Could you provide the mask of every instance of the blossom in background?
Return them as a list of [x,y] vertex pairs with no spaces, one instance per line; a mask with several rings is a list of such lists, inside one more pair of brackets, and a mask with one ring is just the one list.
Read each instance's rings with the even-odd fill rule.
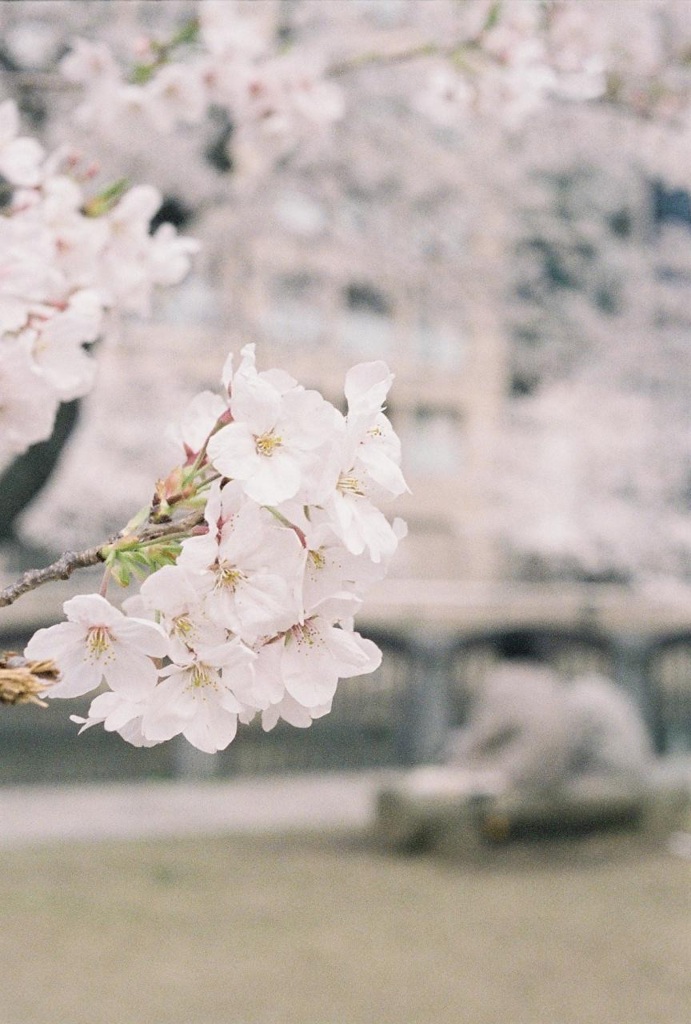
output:
[[473,90],[465,77],[446,64],[441,63],[431,71],[424,86],[415,97],[415,106],[424,116],[441,126],[462,125],[469,114],[474,97]]
[[37,371],[25,346],[17,341],[10,343],[0,342],[0,464],[22,452],[30,445],[47,439],[51,434],[58,403],[57,394]]
[[[96,365],[84,347],[108,331],[107,315],[112,311],[148,314],[154,288],[178,283],[189,270],[190,258],[199,248],[197,241],[179,236],[171,224],[162,224],[151,236],[149,223],[163,202],[159,191],[149,186],[116,189],[89,199],[78,176],[79,167],[65,151],[46,156],[35,140],[17,137],[18,115],[14,102],[0,103],[0,171],[14,188],[0,215],[0,364],[5,382],[18,374],[17,344],[27,353],[30,371],[4,415],[9,429],[0,446],[0,459],[19,454],[30,445],[49,436],[59,402],[81,397],[92,388]],[[34,413],[40,391],[43,395],[42,411]]]
[[181,31],[189,46],[173,46],[162,61],[155,46],[140,40],[127,61],[121,64],[106,45],[76,38],[60,67],[66,79],[83,87],[83,97],[74,114],[81,125],[112,139],[123,139],[135,122],[144,132],[151,130],[166,136],[181,126],[200,125],[209,107],[224,111],[233,127],[233,150],[244,154],[243,163],[259,167],[299,143],[316,137],[344,115],[342,89],[326,77],[325,70],[306,52],[277,53],[274,17],[269,6],[233,3],[228,0],[204,0],[196,9],[198,31],[190,24],[188,33]]
[[474,0],[459,6],[457,43],[439,52],[414,105],[439,125],[467,128],[473,116],[479,116],[486,127],[488,120],[511,132],[521,128],[528,118],[551,98],[580,102],[609,98],[641,115],[681,128],[689,107],[689,80],[682,68],[687,65],[688,39],[685,5],[644,0],[627,5],[626,32],[622,34],[621,5],[614,3],[584,3],[580,0],[561,0],[547,4],[510,0],[495,4]]
[[15,104],[11,100],[0,103],[0,172],[9,183],[15,186],[35,187],[41,182],[44,152],[37,140],[19,135],[19,115]]
[[104,311],[101,298],[95,289],[79,289],[70,295],[65,304],[44,321],[38,320],[37,326],[29,326],[22,336],[27,342],[36,367],[61,401],[69,401],[86,393],[91,389],[95,378],[96,364],[84,348],[84,344],[96,340],[102,328]]

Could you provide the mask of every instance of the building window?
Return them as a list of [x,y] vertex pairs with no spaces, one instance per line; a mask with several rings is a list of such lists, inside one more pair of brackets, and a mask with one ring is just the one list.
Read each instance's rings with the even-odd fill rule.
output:
[[461,472],[462,464],[462,428],[460,416],[456,410],[435,408],[420,404],[398,423],[405,454],[404,472],[419,477],[446,477],[453,476]]

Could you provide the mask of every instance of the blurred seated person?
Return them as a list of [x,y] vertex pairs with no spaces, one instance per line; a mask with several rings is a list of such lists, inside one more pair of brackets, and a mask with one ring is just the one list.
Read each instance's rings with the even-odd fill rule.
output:
[[507,662],[493,670],[473,699],[467,724],[451,734],[442,758],[447,765],[467,773],[469,789],[488,793],[517,791],[535,795],[552,792],[584,778],[604,780],[632,789],[642,788],[653,759],[651,744],[638,709],[621,688],[603,676],[591,674],[564,683],[554,671],[537,662]]

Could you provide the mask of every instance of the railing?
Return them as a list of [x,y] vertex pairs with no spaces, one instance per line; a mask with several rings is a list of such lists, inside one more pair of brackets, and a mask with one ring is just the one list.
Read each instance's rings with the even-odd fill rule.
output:
[[436,760],[444,745],[449,729],[464,723],[472,691],[480,688],[487,672],[506,654],[530,653],[568,678],[594,670],[615,679],[638,703],[659,754],[691,750],[691,634],[685,633],[642,638],[626,634],[609,635],[596,631],[521,630],[517,631],[489,630],[466,636],[452,632],[366,630],[385,652],[382,667],[371,675],[342,680],[330,715],[314,723],[307,733],[285,726],[266,736],[247,730],[221,759],[229,770],[284,770],[292,768],[353,768],[380,765],[413,765]]
[[243,728],[229,748],[217,755],[204,755],[182,740],[149,749],[137,749],[95,727],[78,738],[68,713],[83,713],[89,701],[54,702],[45,712],[32,707],[0,709],[0,779],[4,784],[86,781],[146,777],[182,777],[319,770],[340,770],[411,765],[433,761],[439,756],[449,729],[464,723],[470,697],[496,662],[507,655],[526,653],[550,665],[568,677],[595,669],[617,680],[638,702],[659,753],[691,752],[691,632],[678,632],[644,637],[585,629],[487,629],[465,634],[451,628],[443,631],[368,628],[365,632],[383,648],[383,665],[373,674],[341,680],[331,713],[304,731],[281,723],[270,733],[264,733],[259,722]]

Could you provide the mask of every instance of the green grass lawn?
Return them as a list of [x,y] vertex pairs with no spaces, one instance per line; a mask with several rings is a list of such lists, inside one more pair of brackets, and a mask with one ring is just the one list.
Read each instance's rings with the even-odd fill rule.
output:
[[534,857],[522,851],[495,851],[485,863],[465,866],[423,857],[392,857],[376,849],[366,836],[336,835],[103,843],[3,852],[0,880],[0,1024],[629,1024],[689,1024],[691,938],[688,862],[625,843],[601,857],[540,848]]

